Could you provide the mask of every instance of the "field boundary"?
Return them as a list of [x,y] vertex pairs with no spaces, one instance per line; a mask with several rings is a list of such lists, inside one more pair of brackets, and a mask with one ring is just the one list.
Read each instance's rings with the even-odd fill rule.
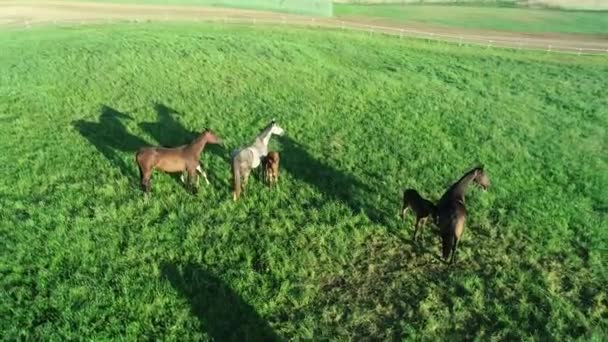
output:
[[[548,53],[564,53],[578,55],[608,55],[608,41],[596,41],[590,42],[582,41],[575,45],[571,40],[563,40],[527,35],[492,35],[436,32],[399,26],[374,25],[363,21],[333,19],[248,10],[200,7],[131,5],[94,3],[84,6],[68,2],[45,2],[21,3],[0,1],[0,27],[9,28],[29,28],[35,25],[56,25],[98,23],[166,21],[201,21],[248,24],[291,25],[361,31],[371,34],[384,34],[401,38],[412,38],[449,43],[460,46],[469,45],[488,48],[496,48],[518,50],[544,51]],[[8,7],[7,11],[2,9]]]

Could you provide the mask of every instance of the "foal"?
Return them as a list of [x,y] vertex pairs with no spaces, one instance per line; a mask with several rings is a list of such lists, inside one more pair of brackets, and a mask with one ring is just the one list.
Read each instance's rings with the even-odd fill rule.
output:
[[279,165],[280,157],[278,152],[274,151],[268,154],[263,160],[263,172],[265,180],[271,186],[278,182],[279,172]]
[[490,186],[490,180],[484,172],[482,165],[467,172],[455,183],[446,191],[437,204],[438,218],[438,224],[441,233],[443,257],[447,260],[451,253],[450,265],[456,261],[456,253],[459,241],[464,231],[464,226],[467,212],[466,210],[464,198],[465,191],[471,181],[479,185],[485,190]]
[[268,144],[272,135],[283,135],[284,131],[273,119],[261,132],[255,139],[253,144],[233,152],[232,157],[233,191],[233,200],[235,201],[239,199],[241,192],[245,190],[251,170],[258,167],[261,163],[261,159],[268,154]]
[[437,209],[435,205],[430,201],[421,197],[419,193],[414,189],[406,189],[403,194],[403,200],[401,210],[401,216],[404,220],[406,212],[410,207],[416,216],[415,227],[412,240],[417,241],[417,235],[419,228],[422,232],[421,224],[423,226],[426,224],[429,217],[434,221],[436,221]]
[[141,185],[144,192],[149,192],[151,187],[150,180],[154,169],[158,169],[168,173],[180,173],[187,172],[190,185],[195,193],[198,191],[198,179],[197,172],[204,173],[200,167],[199,161],[201,153],[207,143],[214,144],[220,144],[221,140],[217,135],[207,128],[193,141],[189,144],[180,146],[175,148],[153,147],[146,147],[139,150],[136,155],[136,160],[139,168]]

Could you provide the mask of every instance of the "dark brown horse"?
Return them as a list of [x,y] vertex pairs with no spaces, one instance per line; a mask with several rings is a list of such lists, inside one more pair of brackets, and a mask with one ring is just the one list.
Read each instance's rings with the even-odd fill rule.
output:
[[447,260],[451,253],[450,265],[455,262],[458,243],[463,233],[467,211],[466,211],[464,195],[467,187],[471,181],[486,189],[490,186],[490,182],[486,174],[484,173],[483,166],[479,166],[466,173],[446,191],[437,204],[438,220],[438,225],[441,233],[443,257]]
[[198,177],[197,172],[203,172],[199,165],[200,155],[207,143],[214,144],[220,144],[221,140],[217,135],[207,128],[193,141],[189,144],[180,146],[175,148],[153,147],[149,147],[141,148],[136,154],[136,159],[140,173],[140,178],[142,189],[146,192],[150,192],[150,180],[154,169],[158,169],[168,173],[180,173],[187,172],[190,185],[195,194],[198,190]]
[[403,194],[403,200],[401,210],[401,215],[402,219],[405,219],[405,215],[408,208],[411,208],[416,216],[415,227],[412,240],[417,241],[417,234],[420,227],[426,224],[429,216],[434,222],[436,218],[437,208],[432,202],[423,198],[415,189],[406,189]]

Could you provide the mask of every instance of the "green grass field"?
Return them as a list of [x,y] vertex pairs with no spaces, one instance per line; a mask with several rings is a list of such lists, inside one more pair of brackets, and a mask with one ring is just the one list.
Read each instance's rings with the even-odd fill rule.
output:
[[446,4],[415,5],[387,4],[334,4],[334,14],[338,17],[373,18],[396,23],[420,23],[459,28],[539,33],[569,33],[594,34],[608,36],[608,12],[604,11],[593,12],[589,11],[561,11],[557,10],[505,7],[497,7],[492,5]]
[[[608,333],[607,261],[608,231],[608,100],[606,96],[607,58],[497,51],[346,32],[285,28],[183,24],[122,24],[73,28],[44,28],[0,33],[0,146],[0,335],[7,340],[243,340],[244,335],[253,340],[471,339],[605,339]],[[476,163],[484,163],[493,185],[486,193],[472,186],[466,198],[469,215],[457,265],[449,270],[439,259],[439,242],[431,225],[423,232],[422,246],[410,243],[412,217],[401,223],[397,215],[402,188],[413,187],[432,200]],[[195,198],[169,175],[154,174],[152,195],[144,196],[139,189],[133,151],[146,144],[178,145],[208,125],[224,138],[224,147],[210,148],[201,157],[212,181]],[[251,179],[248,196],[236,204],[230,199],[229,151],[246,143],[274,116],[288,133],[270,144],[282,154],[281,186],[271,191],[256,178]]]

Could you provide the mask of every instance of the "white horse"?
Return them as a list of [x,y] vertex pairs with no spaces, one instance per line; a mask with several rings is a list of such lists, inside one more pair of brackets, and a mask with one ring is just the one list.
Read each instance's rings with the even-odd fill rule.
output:
[[[272,135],[283,135],[284,131],[273,119],[269,125],[265,127],[259,135],[255,139],[253,144],[233,152],[231,167],[232,165],[233,183],[233,200],[236,201],[245,190],[251,170],[256,168],[260,165],[262,160],[268,153],[268,144]],[[241,179],[243,180],[241,185]]]

